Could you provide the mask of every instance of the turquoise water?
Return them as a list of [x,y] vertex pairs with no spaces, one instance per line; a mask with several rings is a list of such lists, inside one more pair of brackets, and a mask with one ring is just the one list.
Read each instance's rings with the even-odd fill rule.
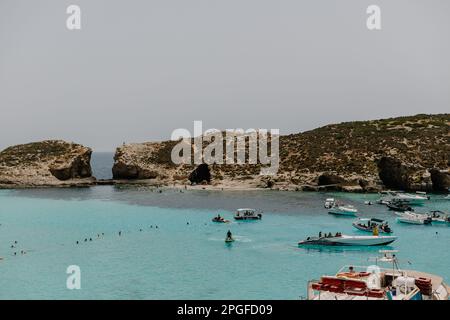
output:
[[[349,234],[364,234],[351,227],[352,218],[341,218],[328,215],[322,204],[326,197],[334,196],[358,206],[364,217],[377,217],[389,220],[399,239],[389,247],[398,250],[402,266],[441,275],[450,283],[450,226],[415,226],[396,223],[394,214],[381,205],[365,206],[363,200],[375,200],[378,195],[284,192],[269,191],[227,192],[192,191],[182,193],[175,191],[154,192],[145,188],[120,188],[103,186],[87,189],[52,189],[0,191],[0,268],[0,299],[296,299],[306,295],[307,281],[336,271],[345,264],[366,264],[369,257],[376,256],[378,248],[326,248],[321,250],[298,248],[296,244],[299,240],[319,232],[341,232]],[[261,221],[234,223],[227,225],[213,224],[210,219],[219,212],[229,218],[237,207],[253,207],[265,211]],[[67,290],[66,285],[66,267],[77,264],[81,269],[81,290]],[[421,211],[431,208],[450,211],[450,202],[441,196],[435,196]],[[238,240],[228,247],[224,242],[225,234],[229,228]],[[9,247],[17,240],[16,248]],[[84,242],[85,237],[94,241]]]

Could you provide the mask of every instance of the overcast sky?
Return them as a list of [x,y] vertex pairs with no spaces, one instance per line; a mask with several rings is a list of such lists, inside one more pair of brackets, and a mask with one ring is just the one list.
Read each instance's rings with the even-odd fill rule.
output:
[[[111,151],[123,142],[137,142],[168,139],[175,128],[193,129],[193,120],[203,120],[204,128],[279,128],[282,134],[304,131],[329,123],[425,113],[442,113],[450,111],[450,0],[426,0],[327,0],[70,0],[0,0],[0,150],[10,145],[55,138],[81,143],[98,151]],[[369,31],[366,27],[366,8],[371,4],[378,4],[382,10],[382,31]],[[66,27],[66,7],[71,4],[80,5],[82,30],[70,32]]]

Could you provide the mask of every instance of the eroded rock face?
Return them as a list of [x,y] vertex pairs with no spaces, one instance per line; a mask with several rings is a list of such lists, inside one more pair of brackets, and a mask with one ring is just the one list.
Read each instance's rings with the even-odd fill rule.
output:
[[318,177],[318,184],[319,186],[330,185],[336,185],[341,184],[346,182],[347,181],[343,178],[335,174],[328,173],[324,173]]
[[5,185],[29,187],[36,186],[56,186],[63,185],[67,182],[70,185],[89,185],[96,181],[92,176],[92,172],[90,162],[92,150],[81,145],[58,140],[49,140],[45,141],[32,143],[10,147],[0,152],[0,185]]
[[431,169],[430,171],[432,184],[434,192],[435,191],[444,192],[449,190],[450,186],[450,174],[447,169],[447,171],[442,171],[438,169]]
[[410,181],[409,177],[410,173],[408,167],[402,164],[402,162],[394,158],[390,157],[382,157],[378,163],[379,172],[379,176],[383,183],[387,188],[406,190],[410,190]]
[[212,182],[211,181],[211,175],[208,164],[200,164],[197,168],[192,171],[188,178],[192,185],[193,183],[199,184],[205,181],[208,183]]
[[[383,188],[430,191],[432,187],[430,175],[427,170],[431,168],[446,168],[450,162],[450,139],[448,135],[450,122],[450,114],[432,115],[421,115],[366,121],[348,122],[329,125],[302,133],[280,136],[280,166],[276,175],[272,176],[269,185],[259,175],[262,165],[258,164],[233,165],[228,163],[212,165],[211,170],[214,177],[213,185],[226,187],[247,186],[262,188],[305,190],[338,190],[375,192]],[[120,147],[114,168],[114,178],[119,179],[138,179],[157,175],[156,180],[147,182],[170,185],[184,185],[189,182],[188,177],[196,167],[190,163],[178,164],[171,163],[171,151],[178,142],[166,141],[158,143],[149,143],[131,144]],[[203,143],[203,148],[208,146],[206,139]],[[334,175],[324,174],[331,171]]]
[[117,148],[114,159],[114,164],[112,169],[113,179],[123,179],[127,180],[142,179],[154,179],[163,176],[157,172],[159,170],[164,171],[164,165],[159,166],[151,162],[154,156],[158,153],[160,145],[156,143],[144,143],[142,144],[132,144],[124,145],[118,148]]
[[92,176],[92,172],[90,164],[91,155],[91,151],[90,149],[80,154],[76,155],[72,158],[67,159],[66,161],[57,159],[53,164],[49,166],[50,173],[58,179],[63,181],[71,179],[82,178],[87,178]]

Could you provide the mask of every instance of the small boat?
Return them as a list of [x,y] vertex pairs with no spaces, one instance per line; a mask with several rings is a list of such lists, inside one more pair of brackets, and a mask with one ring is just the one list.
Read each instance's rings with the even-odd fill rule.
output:
[[258,213],[256,213],[256,210],[248,208],[240,208],[242,209],[237,209],[237,210],[234,216],[234,219],[239,220],[259,220],[262,218],[262,214]]
[[423,225],[427,224],[431,224],[432,220],[429,216],[425,214],[421,214],[409,211],[407,211],[400,213],[396,213],[397,217],[398,215],[397,221],[402,223],[415,224]]
[[373,205],[372,201],[364,201],[364,204],[367,205]]
[[342,216],[351,216],[355,217],[358,212],[358,211],[354,206],[350,205],[335,205],[335,206],[330,209],[329,209],[328,213],[330,214]]
[[[448,301],[450,293],[450,287],[445,284],[442,277],[436,275],[414,270],[410,270],[400,269],[398,260],[395,254],[398,251],[390,250],[380,250],[381,257],[375,260],[376,265],[366,266],[358,266],[350,265],[342,267],[335,275],[327,275],[320,277],[320,280],[313,280],[309,281],[307,286],[308,300],[441,300]],[[378,265],[381,263],[390,265]]]
[[431,218],[432,222],[433,223],[450,223],[450,214],[442,211],[436,210],[432,211],[427,215]]
[[414,211],[407,203],[400,201],[393,201],[388,203],[387,202],[387,207],[391,210],[400,212],[409,211]]
[[298,243],[299,246],[306,245],[313,245],[336,246],[376,246],[387,245],[395,241],[398,237],[394,236],[355,236],[338,234],[337,236],[308,237],[308,238]]
[[219,216],[214,217],[212,220],[213,222],[222,223],[229,223],[230,221],[218,215]]
[[380,219],[374,218],[369,219],[367,218],[361,218],[351,224],[357,229],[362,231],[374,233],[374,228],[377,227],[378,231],[378,232],[383,233],[389,234],[393,232],[393,230],[388,226],[388,222]]
[[427,193],[423,192],[416,192],[415,194],[407,193],[400,191],[384,191],[380,193],[380,200],[379,198],[378,203],[385,204],[387,204],[394,201],[402,201],[408,204],[413,205],[422,205],[425,201],[430,199],[431,198],[425,194]]
[[328,198],[325,200],[324,207],[327,209],[329,209],[335,206],[336,202],[334,198]]

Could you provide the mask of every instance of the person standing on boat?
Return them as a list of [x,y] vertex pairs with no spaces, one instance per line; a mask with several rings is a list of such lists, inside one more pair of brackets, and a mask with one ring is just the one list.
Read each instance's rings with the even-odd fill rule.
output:
[[376,224],[373,228],[373,236],[378,236],[379,234],[378,226]]

